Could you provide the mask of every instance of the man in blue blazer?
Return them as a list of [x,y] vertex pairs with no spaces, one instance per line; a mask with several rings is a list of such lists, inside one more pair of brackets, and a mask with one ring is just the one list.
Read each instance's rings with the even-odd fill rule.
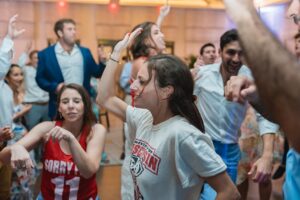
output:
[[[83,85],[88,92],[90,92],[90,80],[92,76],[100,78],[105,68],[105,64],[99,61],[99,65],[97,65],[89,49],[80,46],[75,43],[76,39],[76,24],[74,20],[70,19],[61,19],[55,23],[54,30],[58,38],[58,42],[54,45],[47,48],[38,53],[38,60],[39,58],[37,70],[36,79],[39,86],[44,90],[49,92],[50,99],[49,102],[49,116],[52,120],[55,116],[57,111],[56,99],[58,93],[64,84],[75,83]],[[99,55],[100,59],[103,56]]]

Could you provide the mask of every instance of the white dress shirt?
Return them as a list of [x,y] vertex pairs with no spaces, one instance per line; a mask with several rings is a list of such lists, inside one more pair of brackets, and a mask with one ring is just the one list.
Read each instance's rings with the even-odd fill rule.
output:
[[64,50],[59,42],[55,45],[55,53],[64,78],[64,82],[65,84],[74,83],[81,85],[83,85],[83,75],[84,71],[83,66],[84,68],[83,58],[82,54],[78,46],[75,44],[73,48],[70,53]]
[[[224,96],[224,86],[222,76],[220,72],[221,63],[215,63],[217,64],[208,65],[201,67],[197,75],[199,77],[195,83],[194,93],[197,97],[197,106],[201,114],[203,121],[204,121],[205,131],[207,133],[211,136],[213,140],[219,141],[226,144],[237,143],[239,137],[238,133],[245,116],[247,107],[247,103],[243,104],[226,100]],[[278,126],[268,121],[259,115],[258,118],[258,122],[260,130],[260,134],[271,133],[278,131]],[[237,75],[244,75],[252,79],[251,71],[246,66],[242,66]]]
[[6,84],[4,80],[6,75],[9,70],[11,64],[12,54],[13,42],[10,38],[6,37],[2,40],[2,44],[0,48],[0,127],[2,127],[7,125],[11,126],[12,124],[13,108],[13,93],[9,86]]
[[25,65],[25,64],[27,60],[28,56],[26,53],[22,53],[19,59],[18,65],[22,68],[24,75],[25,91],[25,95],[23,101],[23,102],[28,103],[35,102],[44,103],[49,101],[49,96],[48,92],[45,91],[40,88],[37,84],[35,79],[36,75],[36,67]]

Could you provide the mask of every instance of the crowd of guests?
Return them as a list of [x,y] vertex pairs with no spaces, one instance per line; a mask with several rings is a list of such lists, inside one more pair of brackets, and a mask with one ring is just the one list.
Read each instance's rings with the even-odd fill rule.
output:
[[[124,160],[121,178],[121,196],[123,200],[160,199],[246,199],[249,179],[259,184],[260,199],[270,199],[272,188],[271,179],[274,156],[274,142],[281,128],[286,136],[286,152],[288,139],[291,147],[279,169],[286,168],[286,180],[283,190],[284,198],[300,197],[300,174],[299,137],[295,131],[299,126],[296,118],[290,118],[299,115],[299,95],[286,86],[287,76],[298,84],[300,75],[297,59],[289,54],[274,40],[261,23],[251,2],[224,0],[228,13],[237,24],[237,29],[228,30],[220,36],[219,56],[213,43],[204,44],[200,49],[199,56],[191,71],[179,57],[163,53],[166,47],[161,24],[170,11],[169,5],[162,7],[157,22],[144,22],[137,25],[118,42],[107,59],[100,47],[98,53],[99,63],[95,61],[89,49],[76,44],[76,22],[71,19],[62,19],[55,22],[54,29],[58,39],[56,43],[41,51],[31,50],[31,43],[27,45],[17,64],[12,63],[14,40],[22,35],[25,30],[17,27],[17,14],[9,20],[6,37],[1,41],[0,54],[0,199],[34,199],[33,190],[37,177],[41,175],[41,186],[37,199],[101,199],[97,191],[96,176],[104,147],[106,130],[98,121],[92,109],[98,104],[124,121]],[[264,40],[277,47],[282,59],[275,59],[273,54],[266,53],[257,59],[257,50],[252,47],[257,41],[250,41],[246,23],[249,18],[260,27],[248,26],[251,34],[265,33]],[[128,49],[133,58],[127,60],[120,74],[119,83],[125,94],[124,98],[119,98],[116,92],[115,81],[122,53]],[[299,23],[300,6],[298,0],[293,0],[289,11],[295,22]],[[95,95],[92,89],[93,78],[101,78]],[[271,81],[264,85],[266,80],[278,79],[283,78],[278,87]],[[294,67],[294,75],[286,68],[279,68],[282,64]],[[299,36],[295,35],[296,56],[299,49]],[[239,12],[235,12],[234,4],[241,8]],[[242,62],[245,55],[248,67]],[[282,76],[269,72],[273,69]],[[266,47],[258,45],[262,50]]]

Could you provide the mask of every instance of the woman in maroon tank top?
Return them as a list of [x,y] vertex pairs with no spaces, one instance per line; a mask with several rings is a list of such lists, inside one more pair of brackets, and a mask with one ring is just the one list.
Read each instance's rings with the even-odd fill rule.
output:
[[0,160],[6,164],[11,163],[13,169],[21,169],[25,174],[29,173],[33,165],[28,153],[32,149],[37,147],[40,142],[44,142],[43,167],[40,199],[89,199],[97,199],[97,188],[95,175],[98,170],[105,139],[106,129],[101,125],[96,123],[96,119],[92,111],[90,98],[84,88],[76,84],[70,84],[64,86],[59,93],[57,101],[58,109],[56,121],[52,122],[44,122],[39,124],[35,127],[23,138],[18,143],[6,148],[0,152]]

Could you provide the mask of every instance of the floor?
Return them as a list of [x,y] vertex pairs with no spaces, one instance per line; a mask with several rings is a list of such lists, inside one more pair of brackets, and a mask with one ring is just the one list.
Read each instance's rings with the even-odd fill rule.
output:
[[[120,183],[121,165],[122,161],[120,161],[120,155],[122,151],[122,144],[123,146],[122,137],[122,129],[123,123],[117,118],[111,114],[109,114],[110,127],[107,135],[105,149],[107,153],[109,162],[105,163],[101,168],[97,176],[97,180],[99,185],[99,193],[102,200],[116,200],[120,199]],[[271,200],[278,200],[282,199],[282,194],[281,190],[284,177],[280,179],[272,181],[272,191]],[[259,196],[258,185],[250,181],[250,186],[249,188],[247,200],[258,200]],[[105,127],[106,125],[104,117],[102,117],[102,121]],[[278,164],[274,166],[274,171],[278,165]]]

